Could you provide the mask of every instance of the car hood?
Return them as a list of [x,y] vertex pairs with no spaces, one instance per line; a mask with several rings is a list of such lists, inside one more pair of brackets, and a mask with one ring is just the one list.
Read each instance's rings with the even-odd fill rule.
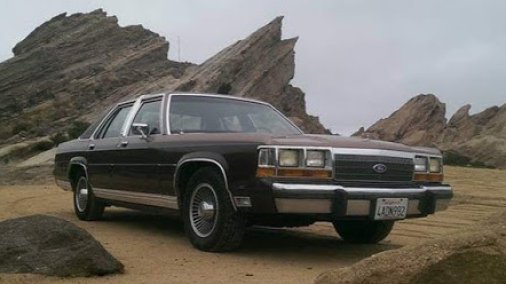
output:
[[341,148],[371,149],[388,150],[408,152],[415,152],[419,153],[440,155],[441,153],[438,149],[422,147],[413,147],[398,143],[374,140],[362,138],[347,137],[332,135],[317,135],[303,134],[305,135],[300,135],[277,137],[272,137],[269,142],[269,144],[277,145],[298,146],[328,147]]
[[164,138],[173,142],[179,141],[182,142],[198,142],[215,144],[218,143],[253,143],[257,145],[297,146],[314,147],[348,148],[363,149],[371,149],[388,150],[419,153],[437,155],[441,155],[440,151],[434,148],[416,147],[409,146],[402,144],[361,138],[347,137],[332,135],[318,135],[306,134],[283,136],[277,136],[269,134],[259,133],[188,133],[180,135],[168,135]]

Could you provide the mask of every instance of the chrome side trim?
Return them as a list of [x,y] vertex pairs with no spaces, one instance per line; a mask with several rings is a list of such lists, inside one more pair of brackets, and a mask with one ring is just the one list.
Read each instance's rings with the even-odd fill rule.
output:
[[237,210],[237,208],[233,198],[233,196],[229,188],[227,176],[225,170],[221,164],[215,160],[208,158],[190,158],[178,163],[176,167],[173,180],[174,182],[173,186],[179,196],[179,188],[177,188],[177,184],[176,184],[179,173],[181,166],[187,163],[192,162],[205,162],[212,163],[218,166],[218,167],[221,171],[224,179],[225,188],[228,194],[234,210]]
[[189,96],[194,95],[192,96],[211,97],[222,98],[227,99],[231,99],[235,100],[242,101],[257,103],[266,105],[270,105],[268,103],[250,98],[240,97],[232,95],[211,94],[207,93],[195,93],[187,92],[189,93],[181,92],[175,92],[170,94],[171,95],[180,95]]
[[66,191],[72,191],[72,187],[70,182],[62,180],[56,179],[55,180],[56,185]]
[[87,171],[87,165],[85,164],[80,160],[73,161],[72,158],[68,166],[67,171],[67,175],[70,181],[70,171],[72,166],[78,166],[82,167],[85,173],[86,178],[89,180],[89,177]]
[[[145,102],[148,102],[154,100],[154,101],[159,99],[157,98],[160,98],[161,102],[163,102],[163,94],[153,94],[149,95],[143,95],[138,97],[135,102],[124,123],[121,134],[122,137],[126,137],[130,131],[131,126],[135,117],[142,106]],[[162,115],[163,107],[163,103],[160,104],[160,116]],[[160,120],[160,124],[161,122],[163,120]]]
[[166,127],[167,135],[171,135],[170,122],[170,109],[172,97],[174,95],[170,94],[169,94],[167,98],[166,107],[165,105],[166,114],[165,112],[166,122]]
[[117,190],[98,188],[93,188],[94,195],[100,198],[120,201],[138,204],[140,204],[161,207],[173,209],[179,209],[178,200],[177,196],[173,196],[154,194],[150,194],[146,193]]
[[142,96],[138,98],[137,98],[129,112],[122,126],[122,129],[120,135],[122,137],[126,137],[128,134],[130,126],[131,125],[138,110],[140,109],[141,105]]

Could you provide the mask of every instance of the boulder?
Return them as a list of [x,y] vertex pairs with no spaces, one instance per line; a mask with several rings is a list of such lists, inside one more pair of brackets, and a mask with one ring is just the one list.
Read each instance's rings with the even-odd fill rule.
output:
[[118,273],[123,271],[123,265],[104,249],[102,245],[84,230],[67,221],[54,217],[43,215],[33,215],[0,222],[0,273],[32,273],[63,277],[74,276],[88,276]]
[[325,272],[318,276],[315,282],[319,284],[328,283],[424,283],[458,284],[463,283],[503,283],[506,278],[506,210],[483,223],[471,226],[465,230],[415,245],[406,246],[399,249],[379,253],[358,262],[348,267]]

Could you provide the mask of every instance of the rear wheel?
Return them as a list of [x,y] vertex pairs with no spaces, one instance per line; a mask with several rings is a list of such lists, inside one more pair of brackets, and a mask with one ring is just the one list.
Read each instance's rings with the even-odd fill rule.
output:
[[80,173],[77,177],[75,182],[73,186],[74,198],[74,210],[76,215],[80,220],[91,221],[99,219],[102,217],[105,207],[103,203],[94,196],[92,188],[90,185],[86,176],[84,173]]
[[389,234],[393,228],[394,221],[382,221],[360,220],[344,220],[342,221],[333,221],[334,228],[341,237],[345,241],[353,243],[377,243],[386,238]]
[[237,211],[235,211],[225,187],[223,179],[213,168],[203,168],[194,173],[187,185],[183,200],[183,216],[185,231],[193,246],[201,250],[214,252],[229,251],[234,249],[240,246],[246,227],[245,217]]

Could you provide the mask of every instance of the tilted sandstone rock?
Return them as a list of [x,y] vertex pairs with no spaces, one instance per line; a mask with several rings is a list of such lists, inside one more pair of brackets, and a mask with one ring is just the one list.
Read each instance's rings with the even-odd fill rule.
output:
[[387,118],[381,119],[360,135],[382,140],[399,142],[411,145],[418,145],[431,146],[438,140],[440,135],[446,124],[445,113],[445,104],[441,103],[437,97],[431,94],[426,95],[420,95],[411,99],[398,110],[393,113]]
[[387,118],[381,119],[366,130],[362,128],[353,135],[389,141],[399,142],[411,145],[434,146],[446,151],[452,151],[469,158],[475,162],[480,162],[488,166],[506,168],[506,104],[500,107],[495,106],[473,115],[469,115],[470,105],[462,106],[446,123],[445,114],[445,105],[439,101],[435,95],[420,95],[413,98]]
[[123,265],[105,250],[100,243],[84,230],[67,221],[54,217],[42,215],[33,215],[0,222],[0,273],[32,273],[57,276],[83,276],[102,275],[123,272]]
[[327,133],[316,117],[307,115],[305,105],[305,94],[298,88],[291,86],[290,82],[294,75],[294,47],[296,39],[281,39],[281,27],[282,17],[278,17],[246,38],[235,43],[199,65],[171,61],[167,59],[169,44],[163,37],[140,26],[119,27],[117,17],[110,17],[100,9],[87,14],[59,15],[40,26],[13,48],[14,57],[0,64],[0,120],[11,127],[0,130],[0,144],[8,145],[24,139],[64,132],[77,120],[92,121],[110,105],[127,98],[146,92],[177,91],[220,93],[230,94],[264,100],[273,104],[299,124],[309,133]]
[[[161,76],[170,75],[177,77],[181,75],[189,64],[178,63],[167,60],[168,42],[157,34],[137,26],[119,27],[116,17],[107,17],[104,11],[98,10],[87,14],[59,15],[40,26],[13,48],[14,57],[0,64],[0,119],[7,125],[15,126],[24,123],[29,131],[28,136],[50,135],[68,126],[69,122],[96,108],[103,109],[102,100],[108,97],[117,89],[138,82],[148,83]],[[9,133],[0,133],[0,139],[8,139],[12,133],[12,128]]]

